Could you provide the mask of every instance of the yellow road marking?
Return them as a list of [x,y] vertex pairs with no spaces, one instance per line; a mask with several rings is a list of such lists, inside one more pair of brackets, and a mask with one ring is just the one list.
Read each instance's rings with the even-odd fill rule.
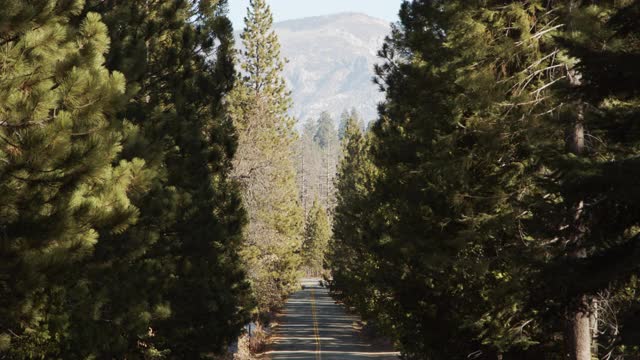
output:
[[315,360],[321,360],[321,348],[319,332],[318,324],[317,320],[317,316],[315,300],[315,293],[314,289],[311,289],[311,303],[313,323],[314,333],[316,344]]

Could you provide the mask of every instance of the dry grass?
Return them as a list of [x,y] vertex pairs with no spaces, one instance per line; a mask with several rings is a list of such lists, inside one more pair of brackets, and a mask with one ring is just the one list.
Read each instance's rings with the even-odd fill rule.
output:
[[218,360],[252,360],[263,359],[259,354],[265,351],[268,339],[268,333],[262,325],[257,325],[252,332],[252,336],[250,337],[246,334],[242,335],[238,340],[238,351],[234,354],[229,354],[215,359]]

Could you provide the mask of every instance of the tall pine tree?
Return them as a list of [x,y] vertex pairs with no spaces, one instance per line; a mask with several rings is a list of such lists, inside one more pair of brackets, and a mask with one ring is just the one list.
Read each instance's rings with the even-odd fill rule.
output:
[[121,159],[143,158],[147,164],[144,183],[133,189],[132,200],[140,210],[139,222],[123,234],[105,234],[105,241],[98,244],[93,256],[85,265],[85,277],[74,300],[73,339],[67,345],[66,354],[77,357],[119,358],[136,357],[202,358],[224,350],[238,335],[247,319],[245,298],[249,296],[238,254],[244,217],[238,191],[228,177],[235,146],[233,130],[223,111],[222,99],[231,89],[234,79],[232,59],[232,28],[224,12],[225,2],[189,1],[124,2],[114,1],[89,1],[88,8],[101,13],[109,27],[112,45],[107,61],[107,67],[124,72],[128,80],[128,105],[117,115],[125,121],[126,135]]
[[258,312],[263,313],[282,304],[286,296],[298,287],[298,280],[301,261],[302,230],[304,219],[297,189],[294,162],[294,120],[287,113],[291,105],[291,99],[282,74],[284,63],[280,56],[280,46],[276,35],[272,28],[272,16],[269,8],[264,0],[251,0],[245,20],[245,28],[242,34],[242,48],[240,59],[241,74],[237,78],[235,87],[228,99],[228,109],[238,132],[239,144],[234,163],[234,177],[241,183],[243,200],[249,214],[249,224],[244,245],[244,259],[258,304]]
[[370,204],[368,211],[353,209],[347,213],[368,215],[366,228],[355,227],[353,232],[336,230],[336,239],[363,253],[371,271],[362,271],[368,277],[356,287],[336,286],[346,299],[354,296],[353,291],[365,291],[358,296],[363,313],[387,327],[396,337],[407,358],[501,357],[508,354],[534,353],[553,341],[542,320],[533,316],[541,309],[529,307],[530,282],[537,270],[530,261],[521,261],[522,253],[544,262],[543,249],[533,242],[526,226],[531,218],[530,200],[545,191],[535,180],[544,170],[540,166],[540,153],[548,142],[557,142],[557,130],[543,122],[557,102],[548,93],[565,66],[549,44],[559,28],[551,3],[538,1],[423,1],[404,2],[400,15],[401,21],[383,47],[380,55],[388,61],[378,68],[379,83],[387,98],[380,108],[380,119],[375,125],[371,154],[379,175],[363,202]]
[[322,169],[322,151],[313,139],[317,125],[315,119],[308,119],[304,124],[300,134],[297,139],[296,164],[297,181],[303,210],[306,217],[315,199],[319,197],[319,183],[321,179],[319,175]]
[[333,223],[333,234],[326,253],[326,262],[331,274],[330,288],[335,296],[356,309],[366,320],[373,320],[377,314],[382,314],[383,309],[378,307],[381,303],[381,295],[376,289],[375,275],[377,266],[376,260],[367,248],[368,237],[372,232],[369,228],[376,225],[370,210],[377,208],[369,202],[378,176],[377,169],[373,164],[369,153],[372,133],[364,134],[355,118],[351,117],[345,122],[345,130],[342,142],[342,155],[336,180],[336,205]]
[[339,151],[339,141],[337,132],[335,128],[334,122],[329,113],[325,111],[319,116],[315,133],[313,139],[318,146],[321,153],[321,169],[318,175],[318,194],[323,206],[331,213],[334,206],[335,193],[334,182]]
[[[567,317],[566,352],[571,359],[585,360],[595,356],[634,355],[633,347],[617,347],[620,343],[635,345],[633,325],[628,335],[620,337],[620,329],[608,325],[620,322],[625,329],[624,318],[633,312],[636,287],[637,268],[630,259],[637,250],[637,212],[634,174],[638,153],[637,124],[633,123],[639,112],[637,82],[640,72],[633,66],[639,59],[640,49],[637,42],[639,5],[637,1],[604,2],[599,3],[571,1],[563,9],[568,30],[559,38],[559,43],[568,57],[567,79],[555,91],[565,104],[552,121],[563,125],[567,131],[567,147],[550,149],[546,162],[553,175],[546,178],[550,195],[537,212],[548,221],[541,228],[548,232],[548,237],[558,239],[550,249],[551,258],[548,266],[542,273],[540,289],[556,313]],[[608,309],[615,305],[621,313],[609,318],[598,319],[598,308]],[[614,294],[603,299],[602,293]]]

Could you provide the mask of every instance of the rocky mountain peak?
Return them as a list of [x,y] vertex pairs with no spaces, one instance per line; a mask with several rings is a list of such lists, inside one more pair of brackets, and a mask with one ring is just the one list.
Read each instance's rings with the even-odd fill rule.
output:
[[328,111],[336,120],[344,109],[355,107],[366,120],[376,119],[376,105],[384,98],[372,81],[374,64],[378,63],[377,53],[390,29],[389,22],[358,13],[340,13],[330,15],[291,20],[275,23],[274,28],[279,37],[282,47],[282,54],[289,61],[285,68],[285,77],[293,93],[294,103],[292,114],[302,122],[310,117],[316,117],[323,111]]

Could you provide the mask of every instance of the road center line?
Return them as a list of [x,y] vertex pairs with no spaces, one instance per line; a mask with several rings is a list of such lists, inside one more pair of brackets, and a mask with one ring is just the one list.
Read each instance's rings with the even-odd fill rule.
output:
[[315,293],[314,289],[311,289],[311,306],[313,323],[315,342],[316,340],[316,346],[315,359],[317,360],[321,360],[321,348],[319,330],[317,319],[317,315],[315,299]]

